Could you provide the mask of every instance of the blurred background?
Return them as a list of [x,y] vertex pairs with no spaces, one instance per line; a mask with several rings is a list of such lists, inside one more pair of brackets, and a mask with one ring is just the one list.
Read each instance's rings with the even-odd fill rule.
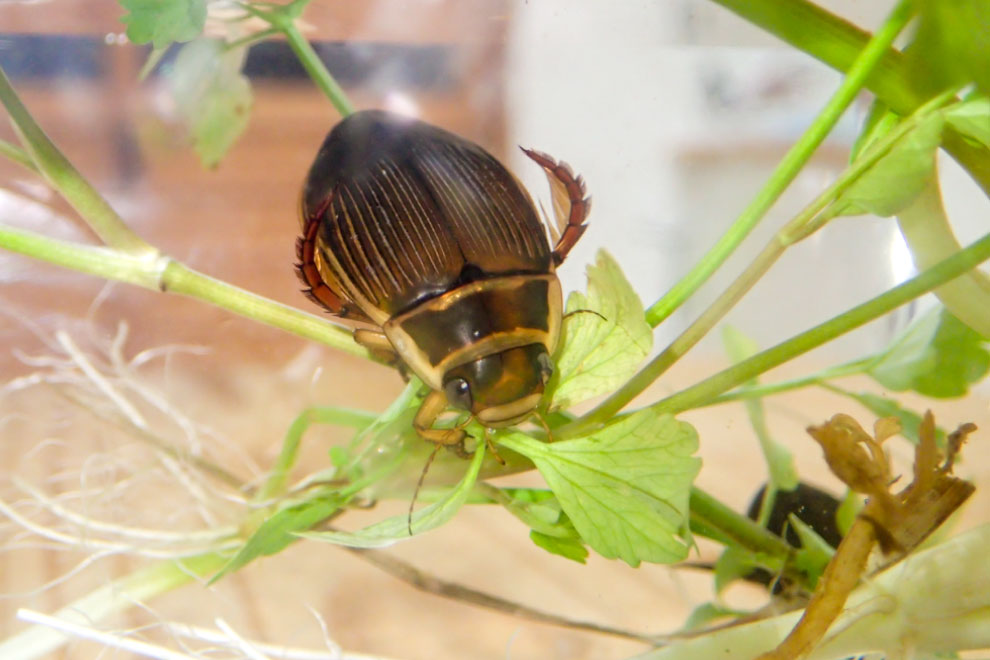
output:
[[[598,2],[591,0],[321,0],[306,9],[304,32],[358,108],[381,107],[424,118],[476,141],[504,160],[538,198],[547,199],[545,178],[515,147],[533,147],[566,161],[585,177],[594,200],[590,228],[560,271],[565,290],[584,288],[584,268],[601,248],[615,256],[647,306],[673,285],[728,227],[839,84],[839,75],[705,0]],[[191,300],[115,285],[0,251],[0,416],[0,497],[26,515],[72,527],[26,496],[25,482],[116,524],[180,530],[224,523],[238,510],[226,486],[178,487],[175,469],[135,440],[135,419],[101,413],[83,363],[111,376],[158,439],[220,463],[242,480],[256,480],[276,455],[288,423],[306,406],[331,404],[381,411],[403,387],[396,373]],[[155,75],[137,81],[149,49],[126,43],[117,3],[91,0],[0,2],[0,62],[40,125],[140,235],[192,268],[291,305],[320,314],[301,294],[293,271],[298,191],[315,151],[338,117],[281,40],[252,46],[243,65],[254,93],[249,127],[217,168],[204,170],[189,145],[164,76],[175,58],[166,57]],[[541,625],[425,595],[335,548],[306,542],[208,588],[193,585],[106,624],[161,639],[163,621],[210,624],[219,616],[248,638],[321,649],[325,633],[348,650],[399,658],[622,658],[644,647],[633,642]],[[651,565],[637,570],[592,556],[586,568],[545,553],[526,539],[526,530],[503,511],[470,509],[445,528],[392,549],[395,554],[439,576],[568,616],[654,633],[675,630],[692,608],[712,598],[710,576]],[[871,297],[913,274],[911,259],[890,219],[861,217],[840,219],[788,253],[727,319],[765,348]],[[18,631],[17,607],[51,611],[142,562],[113,552],[90,562],[94,546],[29,541],[22,525],[7,521],[0,530],[0,635]],[[871,98],[864,93],[748,242],[701,293],[656,331],[657,347],[672,339],[734,278],[773,233],[841,171]],[[762,462],[742,406],[729,405],[685,415],[699,429],[705,465],[698,483],[741,510],[765,478]],[[68,240],[95,240],[64,202],[28,172],[4,160],[0,164],[1,221]],[[873,418],[844,399],[801,391],[766,401],[774,436],[795,452],[801,475],[839,492],[803,428],[842,410],[870,425]],[[779,379],[878,350],[918,311],[910,307],[774,372]],[[951,161],[942,159],[943,187],[948,209],[963,244],[978,236],[987,202]],[[691,384],[725,365],[717,332],[651,390],[644,401]],[[975,398],[936,402],[936,415],[947,428],[968,420],[990,429],[986,385]],[[869,31],[879,25],[891,4],[833,0],[821,4]],[[307,435],[303,471],[325,466],[327,445],[347,437],[339,430],[319,427]],[[985,479],[985,441],[967,448],[966,475]],[[98,647],[73,642],[62,658],[97,658]],[[739,605],[758,605],[760,594],[740,586],[728,595]],[[967,514],[972,525],[990,503],[979,490]],[[368,521],[408,506],[401,501],[367,513]],[[223,20],[223,3],[211,5],[211,19]],[[17,141],[6,124],[0,138]]]

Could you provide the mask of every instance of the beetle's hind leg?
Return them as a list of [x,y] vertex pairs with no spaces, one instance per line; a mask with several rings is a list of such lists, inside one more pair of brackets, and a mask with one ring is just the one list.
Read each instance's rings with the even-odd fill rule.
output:
[[575,175],[569,165],[563,161],[559,162],[547,154],[534,150],[523,148],[524,153],[544,170],[548,178],[550,185],[558,238],[552,254],[554,265],[560,265],[588,227],[585,223],[591,207],[591,198],[587,196],[585,183],[581,175]]

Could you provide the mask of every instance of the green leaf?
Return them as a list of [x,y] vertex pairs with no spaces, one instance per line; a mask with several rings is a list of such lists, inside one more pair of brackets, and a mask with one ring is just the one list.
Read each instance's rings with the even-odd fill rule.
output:
[[519,488],[520,489],[503,489],[503,493],[509,496],[509,501],[504,503],[505,508],[533,530],[545,535],[560,538],[581,539],[579,535],[564,512],[558,500],[552,491],[547,490]]
[[974,98],[946,109],[945,114],[947,122],[960,133],[990,149],[990,98],[983,96]]
[[928,313],[907,329],[881,358],[869,368],[868,373],[885,387],[897,391],[911,390],[936,398],[962,397],[968,390],[969,384],[981,380],[990,369],[990,355],[981,336],[942,307]]
[[551,386],[552,402],[550,409],[565,409],[584,400],[611,392],[633,375],[652,347],[652,330],[645,320],[642,304],[616,262],[603,250],[599,250],[596,263],[587,268],[588,284],[587,295],[575,292],[569,296],[566,308],[569,315],[563,322],[563,346],[556,358],[556,372]]
[[921,192],[932,174],[935,161],[935,152],[940,143],[941,134],[945,119],[941,113],[934,113],[896,142],[889,152],[868,169],[823,212],[828,218],[846,215],[874,214],[883,217],[892,216],[910,204]]
[[172,92],[197,154],[205,167],[215,167],[248,125],[252,99],[251,88],[247,78],[240,73],[246,49],[225,50],[221,41],[210,39],[197,39],[184,46],[180,51],[169,76]]
[[120,0],[120,5],[129,12],[120,19],[127,25],[126,33],[129,40],[137,44],[152,43],[155,49],[161,49],[173,42],[186,42],[196,38],[203,32],[207,14],[206,0]]
[[984,92],[990,89],[990,4],[984,0],[924,0],[920,3],[919,24],[914,41],[906,51],[908,66],[912,69],[910,79],[921,93],[927,96],[953,87],[974,83]]
[[212,584],[227,574],[237,570],[258,557],[274,555],[298,539],[296,533],[310,528],[328,518],[342,506],[343,500],[335,494],[327,494],[281,509],[264,521],[230,561],[211,580]]
[[801,541],[801,548],[795,553],[794,566],[809,578],[809,584],[817,584],[818,579],[835,553],[835,549],[830,546],[821,536],[794,514],[790,514],[789,523],[794,529]]
[[586,563],[586,559],[589,553],[587,549],[579,540],[560,538],[543,534],[533,529],[530,533],[530,538],[536,545],[553,554],[567,558],[582,564]]
[[[848,396],[857,401],[879,417],[896,417],[901,425],[901,434],[915,444],[919,443],[919,430],[922,418],[919,414],[904,408],[893,399],[867,392],[843,392]],[[943,446],[946,435],[944,430],[936,426],[936,440],[939,446]]]
[[783,559],[762,553],[758,553],[739,546],[727,546],[716,562],[714,570],[714,587],[717,594],[722,592],[728,585],[737,580],[745,578],[759,568],[773,575],[777,575],[782,572],[784,565]]
[[620,419],[589,436],[547,444],[518,432],[503,434],[496,439],[499,443],[530,458],[542,474],[581,537],[594,551],[607,558],[619,558],[635,567],[642,561],[668,563],[684,559],[689,546],[677,536],[687,533],[688,498],[691,485],[700,468],[700,459],[691,456],[698,448],[697,432],[688,424],[646,409]]
[[[420,534],[435,528],[449,521],[463,505],[474,485],[480,470],[485,452],[485,443],[479,443],[466,474],[459,484],[444,497],[430,505],[413,513],[411,525],[414,534]],[[299,533],[298,536],[351,547],[366,548],[382,547],[409,538],[409,517],[405,514],[394,516],[354,532],[336,531]]]
[[[746,399],[744,403],[750,420],[761,446],[768,468],[769,477],[774,490],[792,490],[797,487],[799,480],[793,457],[788,449],[773,439],[766,424],[764,411],[761,399]],[[759,348],[756,342],[733,326],[725,325],[722,329],[722,338],[730,359],[734,362],[740,362],[756,354]],[[747,384],[752,385],[758,384],[758,379],[754,378]]]
[[900,121],[900,116],[890,110],[883,102],[878,99],[872,103],[863,128],[853,144],[850,155],[850,163],[854,162],[871,146],[878,140],[888,134]]

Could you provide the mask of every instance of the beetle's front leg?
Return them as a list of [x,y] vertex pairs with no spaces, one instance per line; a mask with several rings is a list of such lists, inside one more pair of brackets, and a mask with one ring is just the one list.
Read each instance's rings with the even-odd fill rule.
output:
[[444,393],[437,391],[431,391],[423,401],[413,421],[414,428],[419,436],[430,442],[451,448],[457,455],[463,458],[471,457],[463,444],[467,433],[460,428],[444,429],[435,429],[431,427],[447,407],[447,401]]

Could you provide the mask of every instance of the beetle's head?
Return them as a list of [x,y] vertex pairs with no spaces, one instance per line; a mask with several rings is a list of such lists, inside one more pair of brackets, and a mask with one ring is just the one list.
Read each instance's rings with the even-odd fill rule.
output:
[[529,344],[485,356],[452,369],[445,375],[443,383],[445,393],[450,404],[455,407],[469,411],[485,426],[497,428],[519,423],[528,417],[539,405],[545,386],[553,372],[553,364],[543,344]]

